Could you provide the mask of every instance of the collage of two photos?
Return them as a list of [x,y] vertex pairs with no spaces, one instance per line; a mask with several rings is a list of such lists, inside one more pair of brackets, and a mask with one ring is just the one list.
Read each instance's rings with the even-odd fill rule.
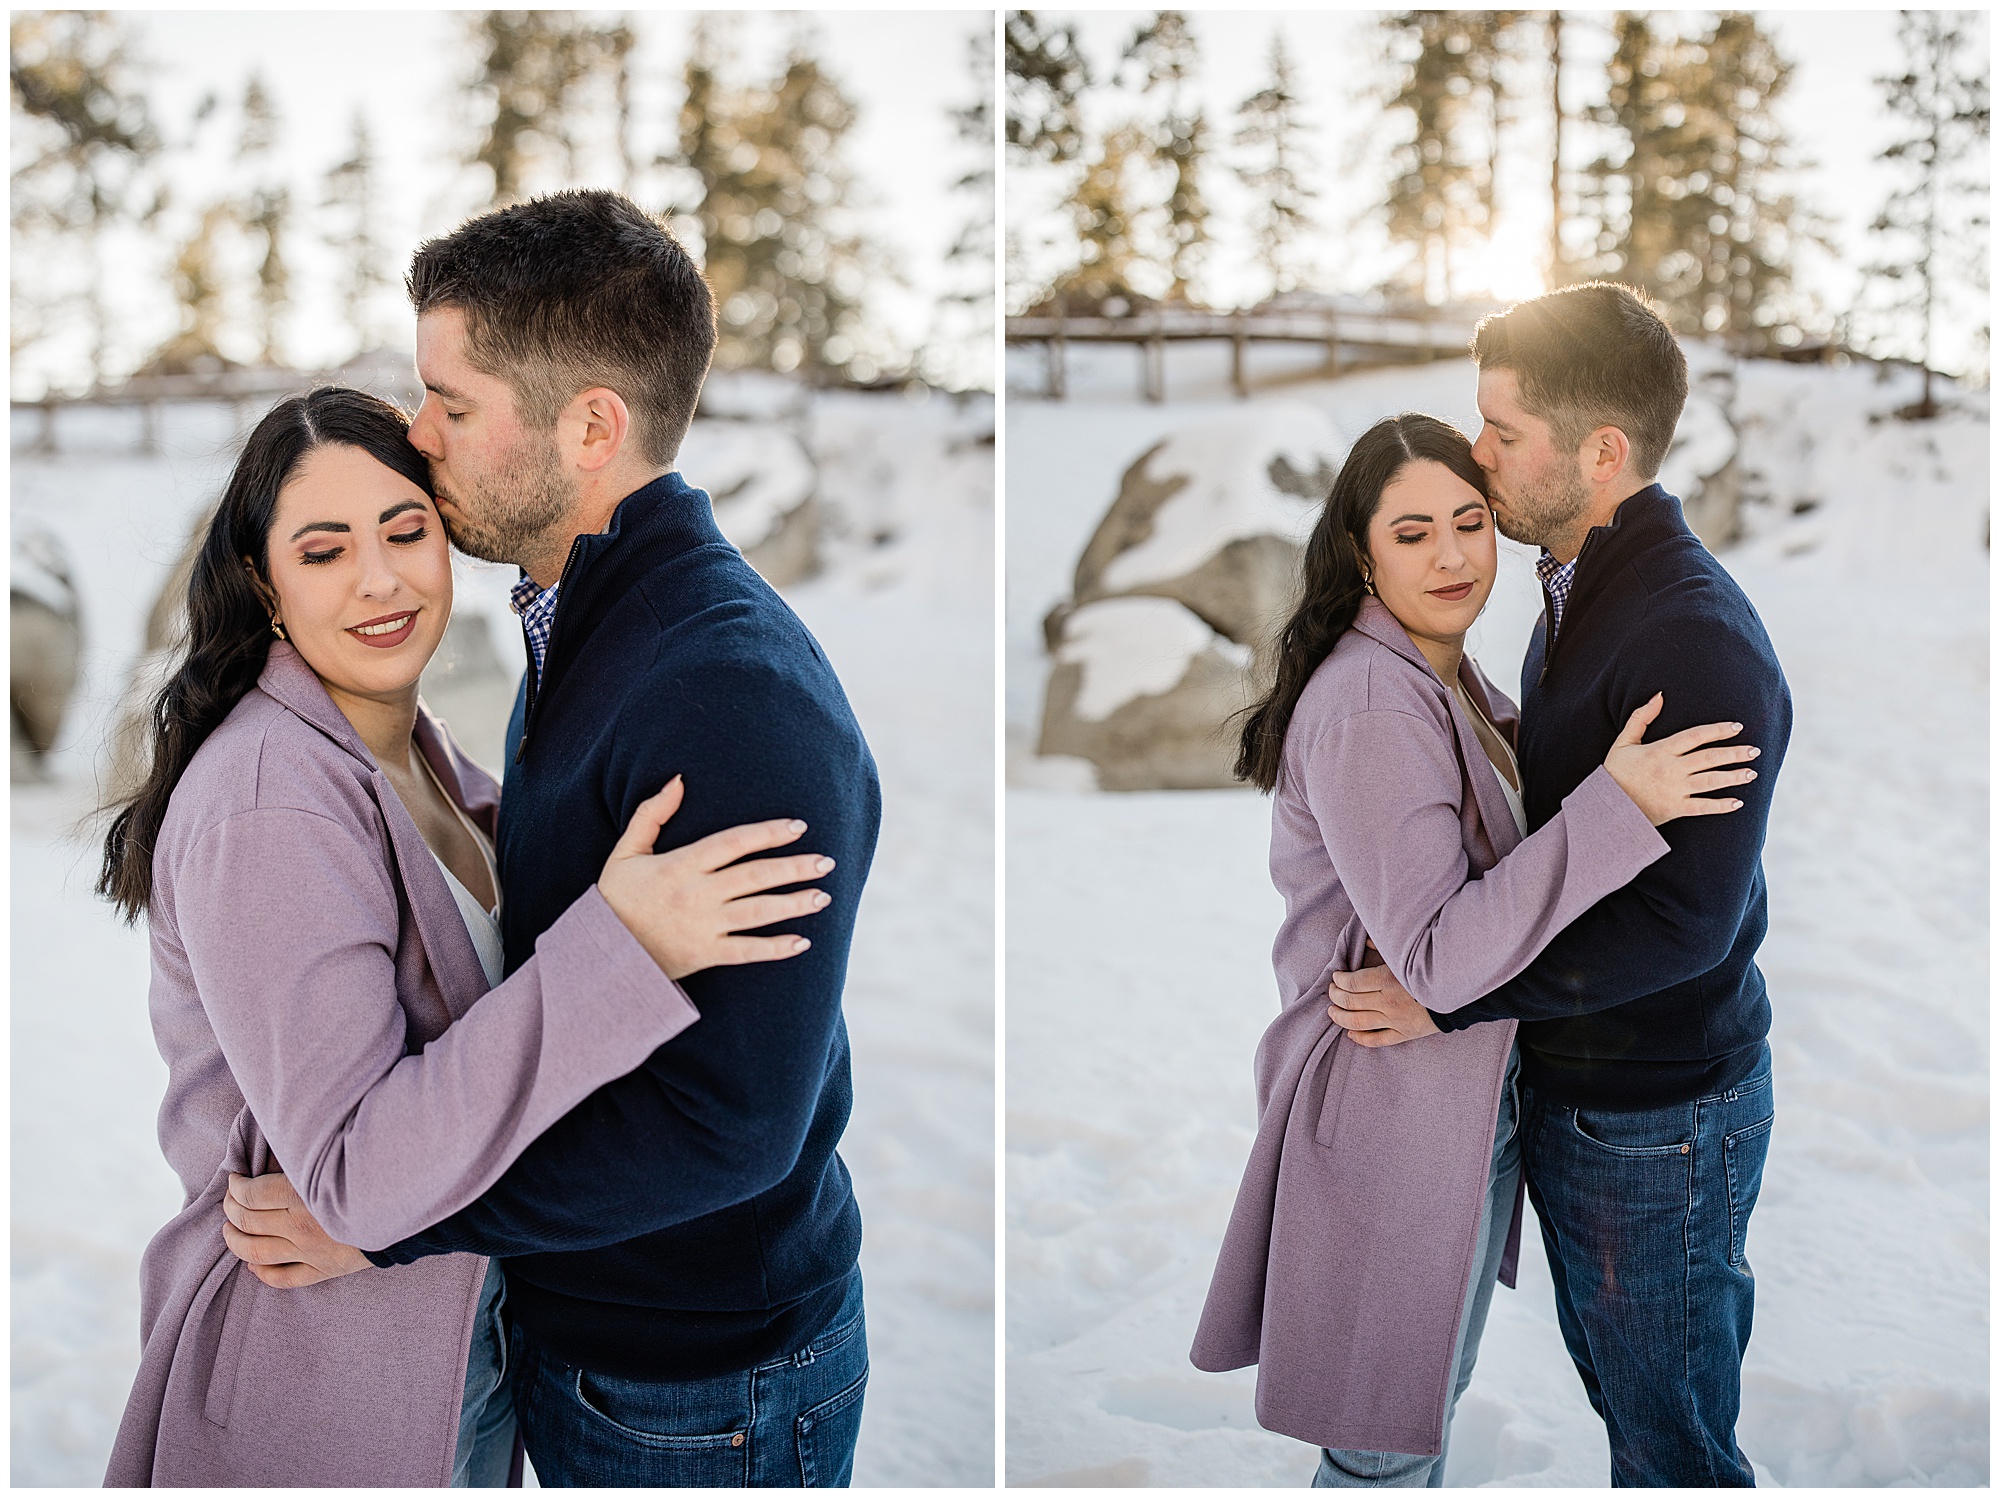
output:
[[1006,1470],[1009,1483],[1057,1486],[1498,1486],[1981,1485],[1988,1479],[1988,602],[1987,22],[1967,12],[1031,12],[1009,16],[1006,196]]
[[1982,1486],[1989,1473],[1989,23],[1982,12],[915,11],[15,11],[11,17],[11,1483],[17,1486],[1243,1487]]

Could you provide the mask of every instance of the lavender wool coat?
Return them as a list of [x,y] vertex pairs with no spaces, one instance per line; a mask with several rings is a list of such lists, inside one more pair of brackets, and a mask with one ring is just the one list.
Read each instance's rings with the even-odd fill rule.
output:
[[[1255,1065],[1259,1124],[1191,1353],[1194,1365],[1211,1372],[1258,1364],[1257,1414],[1264,1427],[1328,1448],[1438,1454],[1448,1412],[1459,1324],[1473,1264],[1504,1072],[1517,1025],[1503,1020],[1378,1049],[1353,1045],[1326,1015],[1330,974],[1359,967],[1368,937],[1414,998],[1440,1013],[1464,1006],[1523,969],[1557,931],[1667,851],[1667,844],[1602,767],[1581,784],[1550,823],[1523,841],[1472,724],[1391,613],[1373,597],[1305,688],[1288,729],[1273,816],[1271,872],[1288,910],[1273,951],[1283,1010],[1261,1039]],[[1504,736],[1512,737],[1519,715],[1467,658],[1460,678]],[[1503,1277],[1510,1286],[1521,1223],[1518,1193]]]
[[[151,1017],[170,1080],[159,1118],[160,1144],[186,1189],[185,1208],[155,1236],[142,1261],[141,1365],[114,1445],[106,1485],[439,1486],[450,1480],[472,1321],[487,1261],[459,1254],[286,1290],[268,1288],[226,1250],[221,1232],[227,1175],[282,1169],[331,1236],[364,1248],[383,1248],[474,1200],[538,1134],[599,1086],[625,1073],[699,1016],[592,889],[541,938],[535,958],[490,993],[455,899],[411,818],[357,734],[292,646],[276,643],[256,686],[201,747],[175,791],[153,859]],[[497,787],[420,711],[416,741],[448,792],[490,833],[497,812]]]

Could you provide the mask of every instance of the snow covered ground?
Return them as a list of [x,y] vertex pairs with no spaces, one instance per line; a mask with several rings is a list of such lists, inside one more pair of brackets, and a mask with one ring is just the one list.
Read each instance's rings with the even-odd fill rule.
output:
[[[1797,721],[1766,852],[1773,926],[1760,958],[1772,989],[1778,1121],[1748,1249],[1760,1283],[1738,1436],[1764,1485],[1982,1485],[1988,1482],[1988,411],[1983,392],[1961,414],[1924,427],[1876,419],[1914,396],[1912,381],[1871,371],[1750,364],[1738,376],[1743,463],[1768,498],[1745,511],[1751,537],[1724,556],[1770,629],[1794,693]],[[1253,1369],[1219,1377],[1196,1372],[1186,1354],[1252,1131],[1251,1053],[1276,1004],[1266,955],[1282,909],[1267,876],[1268,802],[1244,791],[1103,794],[1073,790],[1077,768],[1030,758],[1046,665],[1038,629],[1128,463],[1161,435],[1226,407],[1226,353],[1198,351],[1168,374],[1174,404],[1138,405],[1123,351],[1072,350],[1070,402],[1010,401],[1008,442],[1008,1479],[1016,1485],[1302,1485],[1311,1478],[1313,1450],[1256,1426]],[[1537,1233],[1529,1228],[1518,1291],[1497,1294],[1477,1373],[1459,1412],[1446,1480],[1452,1485],[1602,1486],[1606,1443],[1563,1349]],[[1474,431],[1471,367],[1457,362],[1286,385],[1281,397],[1319,405],[1349,435],[1401,408],[1431,411]],[[1540,604],[1525,551],[1506,546],[1502,583],[1471,644],[1492,678],[1511,684]]]
[[[863,1208],[873,1370],[855,1480],[872,1485],[986,1485],[993,1474],[992,402],[829,395],[814,402],[810,430],[830,519],[826,571],[788,595],[839,670],[878,760],[885,794],[882,838],[858,925],[845,1005],[853,1043],[856,1107],[843,1147]],[[153,597],[187,530],[226,472],[232,425],[226,409],[188,408],[167,423],[161,458],[132,455],[138,420],[116,412],[65,415],[59,459],[14,455],[12,520],[53,531],[70,555],[86,619],[85,684],[45,785],[14,787],[12,806],[12,1481],[18,1485],[96,1485],[137,1360],[137,1259],[150,1235],[180,1206],[179,1187],[157,1152],[153,1117],[166,1079],[146,1022],[146,938],[120,926],[90,894],[94,852],[70,833],[94,797],[93,767]],[[492,615],[496,645],[518,651],[518,626],[503,627],[505,570],[470,567],[461,578],[460,604]]]

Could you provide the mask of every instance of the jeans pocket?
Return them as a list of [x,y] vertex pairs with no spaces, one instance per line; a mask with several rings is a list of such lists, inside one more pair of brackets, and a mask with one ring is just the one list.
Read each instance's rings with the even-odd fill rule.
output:
[[1726,1135],[1723,1142],[1727,1179],[1730,1227],[1729,1265],[1747,1273],[1747,1223],[1758,1198],[1774,1113]]
[[683,1391],[675,1386],[641,1383],[597,1375],[572,1369],[574,1402],[624,1443],[652,1450],[672,1459],[675,1486],[744,1486],[749,1475],[751,1422],[714,1407],[671,1397]]
[[1665,1158],[1691,1155],[1695,1129],[1692,1107],[1676,1107],[1633,1112],[1573,1109],[1569,1111],[1573,1132],[1598,1150],[1626,1158]]
[[865,1365],[858,1377],[838,1393],[800,1413],[794,1424],[802,1487],[849,1486],[853,1455],[857,1441],[868,1374]]

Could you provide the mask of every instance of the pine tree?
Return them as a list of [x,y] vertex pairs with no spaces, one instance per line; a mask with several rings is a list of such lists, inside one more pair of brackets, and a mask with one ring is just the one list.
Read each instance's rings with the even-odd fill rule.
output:
[[171,271],[171,289],[181,315],[181,327],[146,361],[142,371],[149,374],[187,374],[228,367],[236,362],[225,357],[220,346],[226,320],[230,278],[227,266],[229,240],[241,229],[237,204],[226,200],[213,203],[203,212],[193,232],[177,248]]
[[358,353],[373,349],[382,341],[376,303],[390,282],[382,267],[381,247],[376,236],[375,155],[366,117],[358,108],[353,117],[348,158],[326,172],[321,205],[333,215],[333,224],[324,239],[342,263],[338,290],[344,318]]
[[113,317],[105,293],[104,239],[119,224],[149,221],[161,202],[147,175],[160,150],[160,139],[141,85],[141,71],[119,18],[102,11],[15,12],[10,19],[10,72],[13,164],[10,176],[10,225],[13,247],[10,283],[10,348],[16,356],[62,329],[65,307],[81,301],[89,334],[84,352],[92,382],[102,384],[110,376]]
[[1563,12],[1550,9],[1546,20],[1549,63],[1549,96],[1551,127],[1551,220],[1547,259],[1547,281],[1551,287],[1563,284],[1567,273],[1566,256],[1562,233],[1565,217],[1563,191],[1563,144],[1566,119],[1562,96],[1562,46],[1564,30]]
[[[1978,18],[1967,12],[1903,12],[1897,36],[1903,53],[1903,71],[1878,79],[1887,109],[1904,131],[1881,155],[1902,169],[1904,181],[1889,197],[1871,227],[1888,252],[1867,267],[1869,276],[1889,293],[1888,312],[1908,328],[1902,346],[1914,350],[1923,369],[1923,395],[1909,415],[1926,419],[1937,413],[1931,380],[1936,321],[1959,284],[1984,291],[1987,228],[1985,150],[1990,131],[1988,86],[1974,30]],[[1984,333],[1984,297],[1964,299],[1980,309]]]
[[1688,40],[1660,31],[1647,14],[1620,13],[1614,22],[1616,49],[1608,69],[1608,96],[1593,118],[1613,131],[1614,146],[1589,164],[1586,210],[1597,226],[1597,257],[1586,269],[1635,285],[1660,301],[1678,330],[1720,337],[1737,349],[1754,353],[1774,343],[1791,313],[1791,258],[1794,240],[1813,228],[1782,182],[1790,166],[1788,145],[1772,112],[1789,81],[1790,68],[1752,16],[1723,12],[1708,31]]
[[1311,206],[1318,196],[1307,180],[1315,166],[1305,135],[1292,59],[1281,31],[1274,35],[1270,52],[1270,82],[1238,106],[1235,145],[1249,154],[1235,169],[1236,175],[1258,198],[1250,221],[1259,263],[1270,278],[1272,295],[1296,289],[1309,270],[1300,260],[1298,247],[1314,228]]
[[630,165],[625,130],[629,108],[627,60],[635,39],[628,25],[601,25],[584,12],[526,10],[474,12],[469,22],[476,58],[468,96],[489,101],[493,112],[468,160],[491,174],[490,202],[499,206],[519,201],[538,188],[575,179],[580,137],[592,121],[593,92],[611,91],[616,123],[610,127],[621,168]]
[[1193,284],[1209,243],[1207,204],[1201,189],[1202,168],[1208,147],[1208,125],[1200,108],[1189,109],[1185,93],[1199,65],[1199,48],[1182,11],[1162,11],[1136,28],[1122,59],[1137,66],[1142,96],[1162,95],[1165,103],[1161,116],[1143,128],[1153,162],[1168,175],[1163,233],[1171,284],[1167,294],[1171,300],[1191,300]]
[[871,380],[880,368],[874,355],[854,345],[862,287],[876,254],[854,229],[847,204],[852,182],[843,146],[856,118],[853,104],[800,41],[787,59],[782,75],[761,87],[734,90],[721,84],[712,32],[698,25],[684,75],[679,162],[699,181],[700,205],[694,213],[704,244],[705,269],[719,308],[717,362],[720,368],[762,367],[820,377],[831,372]]
[[1382,98],[1387,109],[1409,116],[1410,136],[1392,150],[1385,208],[1390,237],[1412,251],[1403,279],[1407,288],[1429,297],[1439,290],[1446,301],[1455,295],[1458,259],[1492,232],[1497,210],[1498,149],[1506,97],[1499,63],[1501,40],[1520,17],[1520,12],[1419,11],[1393,13],[1381,21],[1394,74]]
[[968,214],[945,257],[955,283],[942,297],[925,361],[931,380],[968,381],[983,389],[991,372],[982,366],[982,351],[990,346],[994,296],[992,260],[995,240],[993,145],[993,53],[991,31],[982,26],[975,29],[967,44],[971,101],[948,112],[956,137],[967,150],[967,168],[950,184],[952,193],[969,201]]
[[1087,165],[1068,202],[1079,248],[1079,265],[1059,279],[1055,290],[1066,299],[1097,307],[1115,299],[1130,303],[1149,298],[1134,283],[1133,270],[1141,270],[1140,281],[1150,280],[1142,273],[1148,262],[1141,249],[1139,220],[1145,211],[1142,190],[1152,159],[1152,142],[1141,128],[1130,124],[1111,129]]
[[1008,148],[1024,160],[1063,164],[1077,159],[1085,148],[1085,134],[1079,101],[1091,82],[1086,61],[1078,49],[1074,25],[1044,27],[1033,11],[1009,11],[1004,24],[1004,53],[1008,95],[1005,138]]
[[262,361],[271,365],[282,364],[278,326],[289,303],[290,274],[282,249],[290,212],[290,189],[271,178],[271,159],[281,128],[277,110],[260,78],[253,74],[247,83],[242,106],[242,124],[236,155],[238,169],[252,182],[238,208],[238,222],[254,238],[257,260],[256,309]]

